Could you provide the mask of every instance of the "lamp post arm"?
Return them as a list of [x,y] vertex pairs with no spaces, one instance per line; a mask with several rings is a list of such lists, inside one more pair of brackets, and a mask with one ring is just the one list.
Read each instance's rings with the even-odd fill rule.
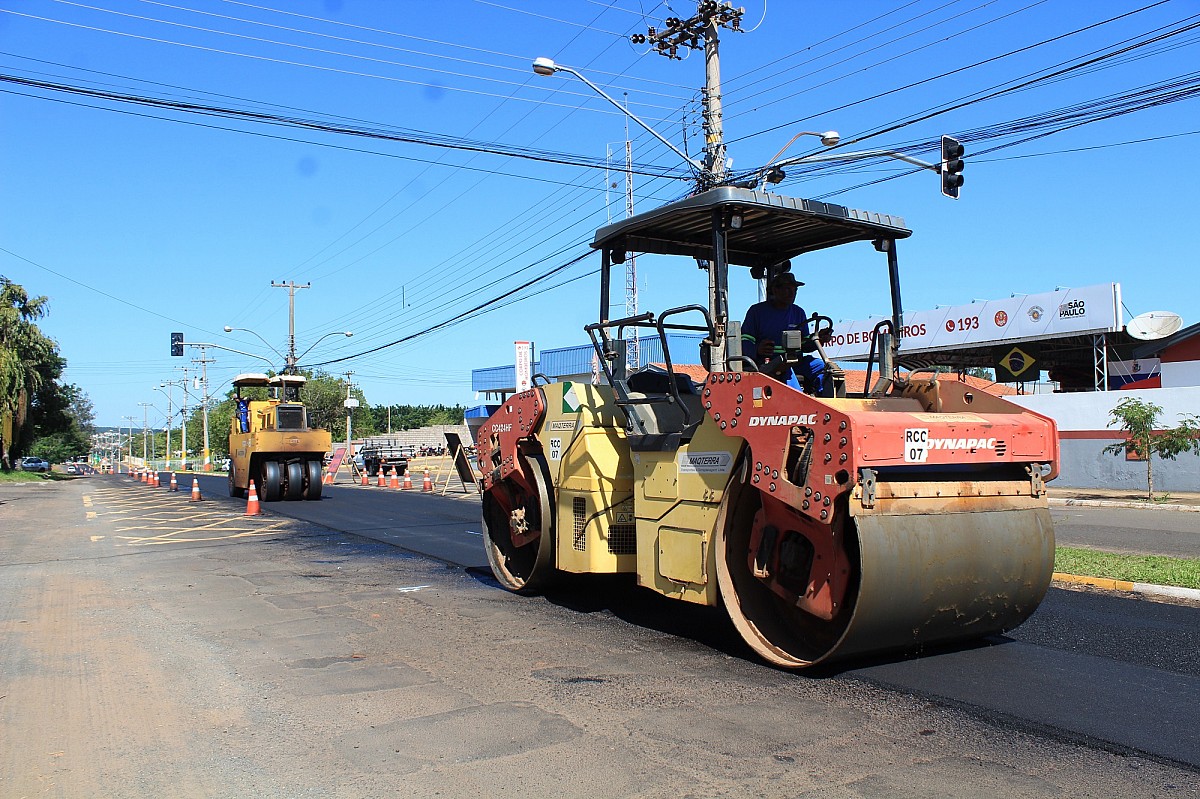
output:
[[934,171],[939,171],[941,164],[933,164],[899,152],[887,150],[868,150],[840,153],[819,154],[788,159],[763,167],[761,171],[802,163],[824,162],[846,160],[863,160],[867,158],[885,156]]
[[602,89],[579,72],[569,67],[555,64],[553,70],[570,73],[583,82],[601,96],[665,145],[691,166],[701,172],[705,171],[705,166],[700,162],[689,157],[653,128],[639,118],[606,93]]
[[235,349],[212,343],[196,342],[186,342],[187,346],[200,347],[210,347],[266,361],[270,365],[274,366],[275,362],[265,356]]
[[332,331],[320,337],[299,356],[297,356],[293,365],[297,364],[322,341],[326,338],[339,335],[349,337],[353,334],[348,331]]
[[272,351],[283,361],[286,362],[287,358],[281,352],[255,331],[247,328],[236,328],[226,326],[226,332],[232,332],[237,331],[244,332],[248,332],[254,335]]

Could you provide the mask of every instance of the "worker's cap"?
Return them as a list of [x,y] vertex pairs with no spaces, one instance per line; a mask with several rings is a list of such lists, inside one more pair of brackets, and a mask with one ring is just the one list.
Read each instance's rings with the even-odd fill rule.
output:
[[806,285],[802,282],[797,280],[791,272],[783,272],[778,274],[770,280],[769,285],[771,288],[790,287],[797,287]]

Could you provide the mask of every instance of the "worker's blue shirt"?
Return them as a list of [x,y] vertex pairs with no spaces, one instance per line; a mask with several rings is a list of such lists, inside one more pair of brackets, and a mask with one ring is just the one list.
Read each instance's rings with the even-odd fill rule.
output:
[[793,304],[781,309],[776,307],[769,302],[760,302],[750,307],[742,327],[743,355],[757,359],[757,342],[770,339],[774,345],[774,354],[783,354],[783,331],[788,330],[802,330],[807,337],[809,333],[807,317],[803,309]]
[[[785,330],[801,330],[807,337],[810,333],[807,316],[802,308],[793,304],[781,309],[767,301],[751,305],[742,326],[742,354],[761,364],[775,356],[784,353],[783,334]],[[823,386],[825,363],[817,357],[805,355],[800,357],[796,367],[797,374],[810,382],[812,391],[820,392]],[[760,359],[757,354],[758,341],[769,340],[773,342],[772,354]],[[789,368],[783,380],[794,387],[801,388]]]

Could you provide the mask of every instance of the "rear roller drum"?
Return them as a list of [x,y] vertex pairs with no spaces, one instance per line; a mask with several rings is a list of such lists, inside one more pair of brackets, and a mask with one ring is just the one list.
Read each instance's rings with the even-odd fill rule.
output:
[[493,573],[498,581],[508,590],[521,593],[533,593],[545,587],[553,575],[554,522],[545,465],[539,456],[520,459],[522,468],[529,481],[527,486],[513,476],[496,485],[483,496],[483,521],[485,550]]
[[289,501],[295,501],[303,498],[304,464],[297,461],[286,463],[287,482],[285,492],[285,499]]
[[262,465],[260,499],[265,502],[274,502],[281,499],[281,475],[280,464],[275,461],[264,461]]

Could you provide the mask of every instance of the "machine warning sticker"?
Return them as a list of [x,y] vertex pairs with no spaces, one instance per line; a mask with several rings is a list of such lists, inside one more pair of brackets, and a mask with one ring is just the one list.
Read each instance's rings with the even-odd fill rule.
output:
[[576,393],[575,385],[570,382],[564,382],[564,392],[562,400],[562,413],[575,413],[579,411],[581,403],[579,398]]
[[557,420],[551,422],[549,425],[549,430],[554,431],[574,431],[578,424],[577,420]]
[[905,462],[922,463],[927,462],[929,447],[929,429],[910,429],[905,429],[905,437],[904,458]]
[[723,451],[715,452],[680,452],[678,456],[678,467],[681,474],[687,473],[694,474],[724,474],[730,470],[732,463],[732,454]]
[[552,460],[557,461],[561,459],[562,449],[562,439],[557,437],[549,439],[549,459]]

